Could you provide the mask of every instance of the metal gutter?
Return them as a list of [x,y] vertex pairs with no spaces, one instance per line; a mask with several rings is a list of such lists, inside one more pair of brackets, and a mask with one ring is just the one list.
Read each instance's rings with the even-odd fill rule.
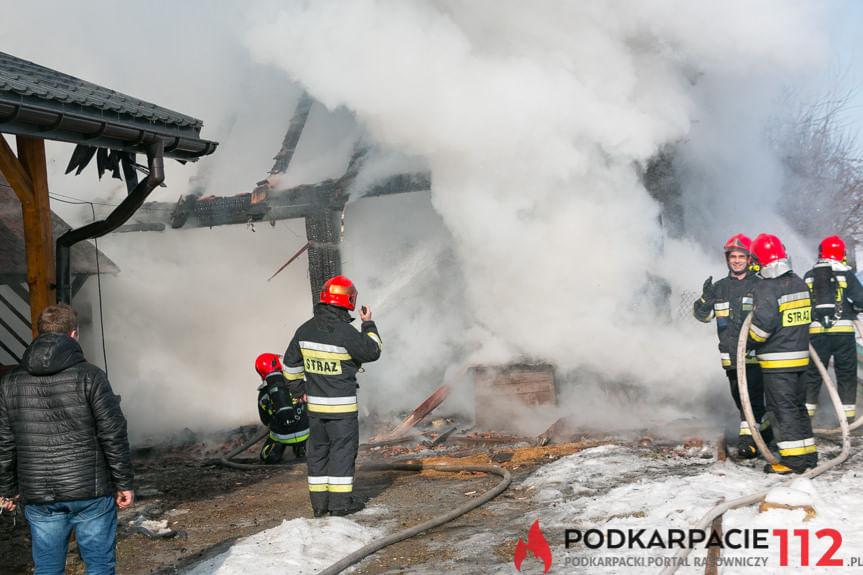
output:
[[162,140],[157,138],[147,149],[149,173],[145,179],[137,185],[134,189],[105,219],[66,232],[56,240],[56,264],[57,296],[58,302],[71,303],[72,294],[71,283],[71,259],[70,254],[71,246],[83,240],[101,237],[111,232],[126,222],[145,201],[149,194],[164,181],[164,146]]

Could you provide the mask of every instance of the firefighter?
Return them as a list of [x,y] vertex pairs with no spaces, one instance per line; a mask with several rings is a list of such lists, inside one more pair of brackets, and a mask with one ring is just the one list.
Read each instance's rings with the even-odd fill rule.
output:
[[324,283],[313,317],[298,328],[284,355],[284,375],[290,382],[305,379],[310,428],[310,436],[307,446],[308,484],[314,517],[321,517],[328,512],[335,516],[349,515],[363,508],[362,502],[353,497],[353,483],[359,436],[356,374],[363,363],[377,360],[381,353],[382,344],[369,308],[363,306],[359,313],[362,323],[360,332],[349,324],[353,319],[349,313],[355,309],[358,291],[347,277],[335,276]]
[[274,464],[280,461],[287,446],[291,447],[296,458],[305,457],[305,445],[309,435],[309,420],[303,400],[302,380],[290,385],[283,375],[283,369],[278,354],[265,353],[258,356],[254,365],[262,381],[258,389],[258,411],[261,422],[269,428],[269,434],[260,452],[260,459],[267,464]]
[[[758,452],[741,405],[736,367],[737,344],[742,324],[746,316],[751,312],[753,303],[752,292],[760,277],[750,269],[750,252],[751,240],[741,233],[729,238],[724,247],[725,259],[729,274],[713,284],[711,275],[704,283],[702,296],[693,303],[693,316],[704,323],[710,322],[715,316],[721,362],[729,382],[731,394],[740,415],[737,449],[739,457],[747,459],[756,457]],[[765,441],[770,442],[772,438],[772,430],[769,426],[769,421],[764,418],[765,412],[762,372],[753,352],[746,356],[746,368],[747,388],[754,414]]]
[[[825,367],[832,356],[839,395],[843,406],[845,416],[850,425],[856,417],[856,378],[857,366],[855,332],[853,322],[858,312],[863,306],[863,287],[845,261],[845,245],[842,239],[833,234],[820,242],[818,260],[812,269],[805,274],[804,279],[809,288],[813,302],[812,313],[812,322],[809,327],[810,341]],[[815,415],[822,381],[821,376],[813,361],[806,373],[806,407],[810,416]]]
[[762,369],[767,409],[772,412],[780,457],[779,463],[765,465],[764,472],[784,474],[801,473],[817,465],[817,453],[810,421],[805,404],[806,390],[804,377],[809,361],[809,342],[808,331],[811,320],[811,308],[810,293],[804,281],[792,271],[784,246],[776,236],[761,233],[752,243],[752,253],[760,265],[761,280],[754,287],[754,304],[751,327],[748,334],[747,347],[755,350]]

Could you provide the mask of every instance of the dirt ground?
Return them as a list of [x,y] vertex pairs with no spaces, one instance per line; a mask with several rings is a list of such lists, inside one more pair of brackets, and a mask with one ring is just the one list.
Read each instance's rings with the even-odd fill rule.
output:
[[[305,479],[305,465],[287,452],[285,465],[239,469],[221,464],[220,456],[254,436],[256,427],[237,433],[218,450],[208,449],[193,441],[181,447],[139,449],[133,454],[137,496],[135,508],[120,513],[118,524],[118,573],[127,575],[179,573],[203,559],[224,551],[238,539],[278,525],[285,520],[312,516]],[[454,508],[494,487],[500,479],[496,476],[477,473],[362,471],[365,463],[399,462],[430,458],[435,462],[461,464],[498,464],[513,472],[513,484],[540,466],[561,457],[610,440],[594,438],[560,444],[541,446],[534,440],[475,437],[450,438],[445,444],[430,448],[418,442],[361,450],[354,494],[369,505],[381,504],[398,513],[398,523],[405,528],[426,521]],[[357,572],[368,575],[388,573],[428,561],[432,554],[441,554],[440,545],[428,546],[478,522],[489,521],[482,506],[450,524],[386,548],[362,562]],[[29,530],[20,513],[14,525],[10,516],[0,516],[0,571],[10,574],[31,573]],[[67,574],[84,575],[84,568],[73,543],[67,559]],[[519,501],[529,500],[514,486],[498,497],[510,499],[517,514]],[[255,465],[258,445],[240,454],[232,461]],[[502,558],[511,558],[514,544],[493,551]],[[362,524],[362,515],[354,517]]]

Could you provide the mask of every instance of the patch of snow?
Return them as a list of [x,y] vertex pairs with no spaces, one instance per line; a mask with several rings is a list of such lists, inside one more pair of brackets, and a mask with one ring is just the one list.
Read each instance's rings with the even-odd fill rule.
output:
[[289,573],[296,575],[312,574],[327,567],[384,534],[381,530],[362,526],[347,518],[329,517],[315,520],[300,518],[287,521],[276,527],[242,539],[226,552],[201,562],[185,575],[244,575],[252,572],[256,575],[282,575]]

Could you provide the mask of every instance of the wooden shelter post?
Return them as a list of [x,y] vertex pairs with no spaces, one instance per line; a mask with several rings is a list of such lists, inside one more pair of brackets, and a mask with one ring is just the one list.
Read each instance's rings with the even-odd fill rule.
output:
[[0,169],[21,202],[27,266],[27,277],[32,330],[34,338],[37,334],[37,319],[43,308],[56,303],[55,272],[53,241],[44,140],[28,136],[18,135],[16,139],[18,158],[4,137],[0,134]]

